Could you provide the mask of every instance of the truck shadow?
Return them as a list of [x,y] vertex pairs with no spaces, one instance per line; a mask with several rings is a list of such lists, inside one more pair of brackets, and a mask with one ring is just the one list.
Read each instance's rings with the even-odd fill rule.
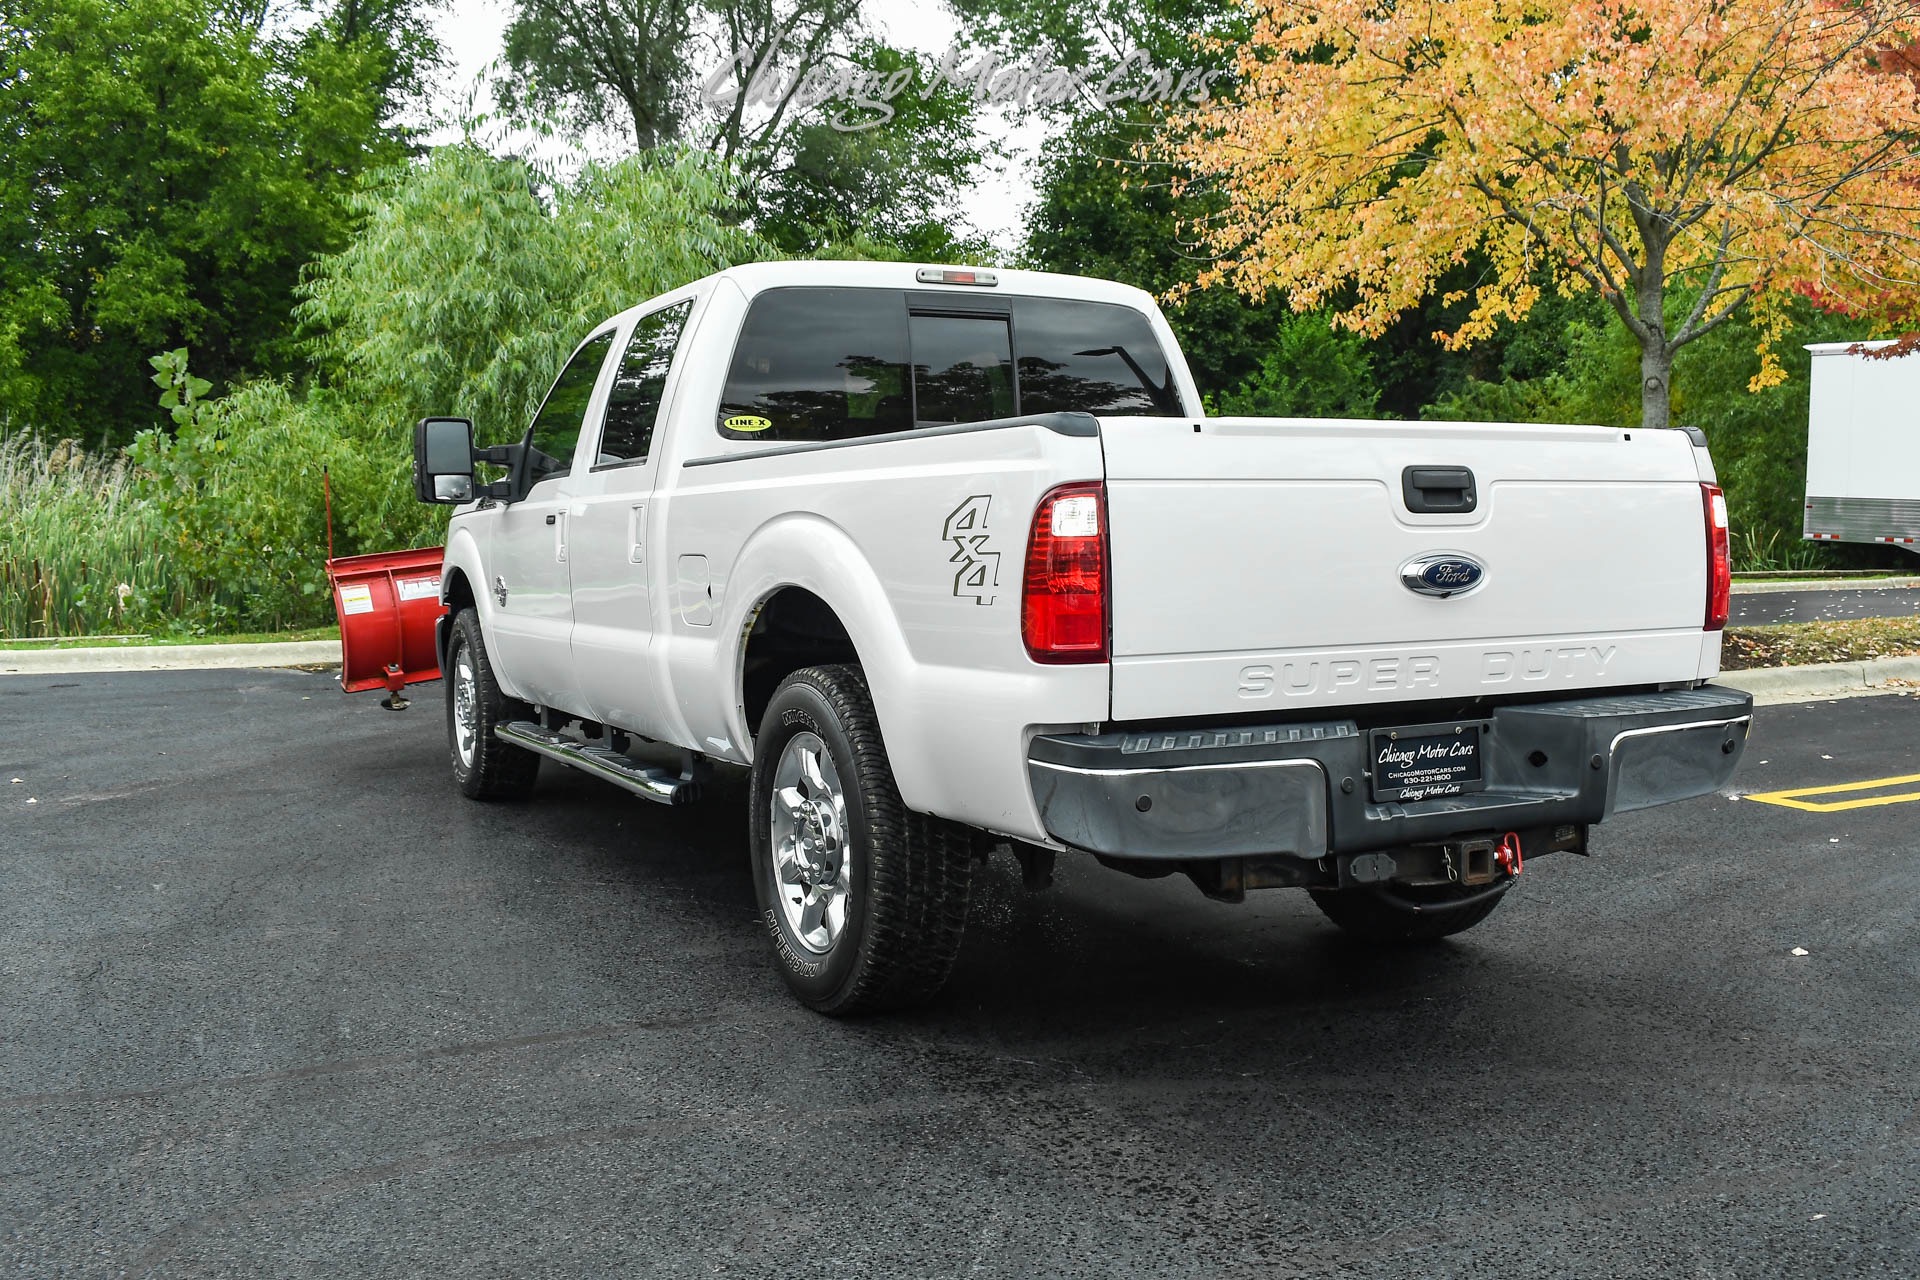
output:
[[[1557,1059],[1560,1045],[1631,1035],[1654,1072],[1666,1052],[1638,1014],[1622,1022],[1644,990],[1579,971],[1529,914],[1528,883],[1487,923],[1458,939],[1412,949],[1377,949],[1344,937],[1297,890],[1262,891],[1237,906],[1207,901],[1182,877],[1139,881],[1079,859],[1061,859],[1054,888],[1026,891],[1011,860],[1000,854],[976,874],[966,942],[946,991],[922,1010],[846,1022],[805,1018],[817,1038],[851,1037],[869,1051],[937,1043],[966,1060],[987,1047],[1023,1056],[1020,1046],[1049,1048],[1062,1061],[1111,1081],[1175,1067],[1188,1052],[1218,1068],[1222,1051],[1244,1070],[1271,1071],[1278,1062],[1364,1052],[1373,1063],[1430,1057],[1457,1065],[1455,1053],[1512,1061]],[[617,969],[651,971],[651,991],[693,982],[705,998],[738,1003],[784,1023],[795,1011],[766,954],[747,866],[744,775],[725,774],[699,806],[670,810],[644,804],[556,769],[542,778],[543,800],[528,809],[555,873],[586,877],[606,899]],[[1156,1045],[1149,1062],[1131,1051],[1144,1042]],[[700,973],[676,958],[701,955]]]

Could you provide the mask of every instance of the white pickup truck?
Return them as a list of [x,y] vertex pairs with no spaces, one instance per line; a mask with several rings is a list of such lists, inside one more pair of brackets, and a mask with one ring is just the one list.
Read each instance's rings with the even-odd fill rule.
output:
[[613,316],[579,344],[520,443],[476,450],[469,421],[427,418],[416,427],[416,488],[422,500],[456,503],[445,553],[439,640],[454,776],[470,798],[524,798],[546,757],[668,804],[689,800],[715,763],[751,767],[750,853],[762,920],[788,985],[809,1006],[839,1014],[922,1001],[941,986],[957,953],[975,861],[1010,843],[1031,883],[1044,883],[1059,852],[1141,876],[1184,872],[1208,895],[1236,901],[1253,887],[1302,886],[1341,927],[1376,941],[1434,940],[1485,919],[1533,856],[1585,849],[1588,826],[1614,813],[1703,794],[1725,785],[1747,741],[1750,697],[1715,685],[1729,586],[1725,507],[1699,433],[1572,426],[1207,418],[1173,335],[1148,294],[1113,283],[1048,274],[875,263],[788,262],[731,268]]

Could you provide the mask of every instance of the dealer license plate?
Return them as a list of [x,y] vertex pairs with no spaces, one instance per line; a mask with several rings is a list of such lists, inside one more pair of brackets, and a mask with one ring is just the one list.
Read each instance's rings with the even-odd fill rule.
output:
[[1369,740],[1372,797],[1377,801],[1407,802],[1459,795],[1484,789],[1480,724],[1445,724],[1370,731]]

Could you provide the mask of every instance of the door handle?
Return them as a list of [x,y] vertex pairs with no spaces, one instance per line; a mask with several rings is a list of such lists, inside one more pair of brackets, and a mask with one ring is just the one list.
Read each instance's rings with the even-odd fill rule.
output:
[[1422,467],[1408,466],[1402,472],[1403,498],[1410,513],[1472,513],[1478,505],[1474,475],[1467,467]]
[[545,518],[545,523],[550,526],[556,525],[557,516],[550,512]]

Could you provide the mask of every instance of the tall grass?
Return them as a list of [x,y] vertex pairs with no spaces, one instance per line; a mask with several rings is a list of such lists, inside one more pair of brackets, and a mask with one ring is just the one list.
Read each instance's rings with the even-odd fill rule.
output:
[[1746,572],[1815,570],[1835,567],[1829,549],[1817,543],[1782,537],[1778,530],[1735,529],[1731,542],[1733,568],[1737,571]]
[[172,569],[159,511],[135,496],[129,464],[122,455],[95,456],[70,441],[50,443],[18,434],[0,441],[0,638],[129,633],[166,625],[167,620],[186,616],[193,587]]

